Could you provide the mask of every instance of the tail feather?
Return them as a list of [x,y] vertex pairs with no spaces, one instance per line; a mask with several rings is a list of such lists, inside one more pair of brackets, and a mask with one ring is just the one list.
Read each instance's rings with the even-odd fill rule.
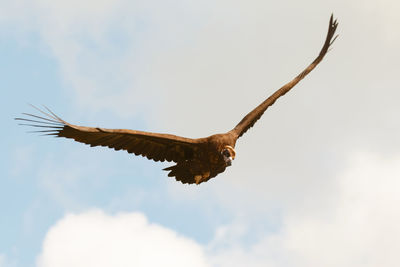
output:
[[175,177],[176,180],[181,182],[184,184],[191,184],[196,183],[196,180],[194,179],[195,175],[193,174],[192,173],[190,168],[187,167],[189,166],[182,166],[181,164],[178,164],[162,169],[169,172],[168,175],[170,177]]
[[186,161],[184,162],[180,162],[175,165],[165,168],[162,170],[169,171],[168,176],[171,177],[175,177],[176,180],[181,182],[184,184],[194,184],[192,183],[199,184],[205,182],[214,177],[219,173],[223,172],[226,168],[220,168],[217,170],[212,168],[208,165],[205,165],[200,162],[194,161]]

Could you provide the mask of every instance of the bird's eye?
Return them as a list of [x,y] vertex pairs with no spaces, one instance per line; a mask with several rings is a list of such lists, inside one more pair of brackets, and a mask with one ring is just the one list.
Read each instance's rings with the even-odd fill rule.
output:
[[225,151],[224,149],[222,154],[227,157],[230,157],[230,153],[229,150],[225,149]]

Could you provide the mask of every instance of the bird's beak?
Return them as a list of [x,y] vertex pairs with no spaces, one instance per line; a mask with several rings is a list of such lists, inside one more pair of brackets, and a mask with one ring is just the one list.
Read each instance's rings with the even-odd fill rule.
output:
[[227,166],[231,166],[232,164],[233,159],[234,158],[231,157],[227,158],[226,162]]

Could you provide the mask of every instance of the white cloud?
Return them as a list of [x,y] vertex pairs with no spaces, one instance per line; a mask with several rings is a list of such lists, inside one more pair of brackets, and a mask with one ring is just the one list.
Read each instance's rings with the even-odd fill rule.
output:
[[39,267],[86,266],[160,266],[207,266],[202,247],[190,239],[180,236],[171,230],[158,225],[149,223],[142,213],[121,213],[114,216],[108,215],[98,210],[93,210],[88,212],[79,214],[70,214],[66,216],[50,229],[45,238],[42,251],[37,262]]
[[[400,156],[388,158],[368,153],[358,153],[349,159],[346,171],[334,177],[335,186],[331,188],[331,194],[322,195],[310,192],[303,197],[313,198],[319,205],[312,205],[307,201],[286,207],[282,211],[281,223],[277,223],[277,229],[273,231],[266,225],[276,223],[265,221],[265,227],[253,228],[251,222],[244,217],[227,225],[222,225],[216,229],[215,235],[208,245],[203,246],[164,227],[149,223],[142,213],[123,213],[112,216],[96,210],[78,214],[69,214],[50,229],[46,236],[38,263],[39,267],[56,266],[161,266],[216,266],[221,267],[252,266],[336,266],[351,267],[398,266],[400,259],[398,255],[400,248],[400,209],[397,204],[400,200]],[[252,242],[245,241],[246,234],[256,231],[257,238]]]
[[[337,177],[338,187],[334,190],[334,195],[326,195],[332,201],[326,201],[323,197],[315,198],[315,202],[332,203],[321,208],[297,206],[297,210],[285,210],[282,226],[278,232],[271,234],[264,234],[260,241],[249,247],[244,246],[238,242],[231,242],[231,247],[220,249],[213,253],[212,262],[215,266],[334,266],[352,267],[398,266],[400,262],[399,252],[400,248],[400,209],[398,204],[400,200],[400,157],[390,158],[385,158],[368,153],[362,153],[354,156],[349,162],[349,169]],[[234,234],[237,230],[230,228]],[[213,248],[218,248],[215,243]]]

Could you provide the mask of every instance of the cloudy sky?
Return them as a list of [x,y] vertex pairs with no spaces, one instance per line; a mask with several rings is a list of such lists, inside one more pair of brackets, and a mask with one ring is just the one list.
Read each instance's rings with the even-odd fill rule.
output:
[[[270,267],[311,266],[400,266],[400,107],[399,103],[400,43],[400,4],[397,0],[275,1],[247,1],[207,0],[199,1],[165,0],[132,1],[126,0],[33,0],[0,0],[0,70],[2,142],[0,188],[0,267],[115,266],[266,266]],[[234,164],[218,177],[198,186],[183,185],[166,176],[162,169],[169,163],[156,163],[124,153],[26,133],[27,129],[18,125],[12,118],[34,110],[26,103],[45,104],[70,123],[111,128],[126,128],[175,134],[190,137],[201,137],[230,130],[247,112],[296,75],[316,57],[324,41],[329,17],[332,11],[339,22],[339,38],[322,63],[292,91],[277,102],[237,144]]]

